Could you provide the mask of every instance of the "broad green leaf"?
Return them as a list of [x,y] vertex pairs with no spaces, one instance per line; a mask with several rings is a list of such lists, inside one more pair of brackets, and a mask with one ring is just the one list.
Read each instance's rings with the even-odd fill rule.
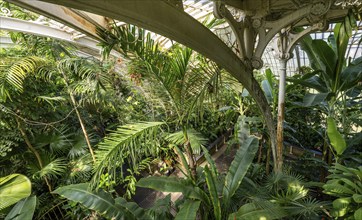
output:
[[221,218],[221,209],[218,192],[217,189],[217,181],[216,176],[213,175],[210,171],[207,165],[204,170],[206,179],[206,181],[210,195],[211,201],[213,205],[215,218],[216,220],[220,220]]
[[204,156],[206,160],[210,166],[211,171],[214,176],[217,177],[218,175],[215,162],[211,157],[211,156],[206,148],[202,146],[202,149],[204,153]]
[[317,105],[324,101],[328,95],[328,93],[323,93],[313,94],[309,93],[305,95],[303,99],[303,106],[307,107]]
[[353,194],[353,196],[352,196],[354,201],[358,203],[362,203],[362,195],[360,194]]
[[183,204],[183,205],[179,212],[177,214],[175,218],[175,220],[192,220],[196,219],[196,215],[200,205],[200,201],[188,200]]
[[123,197],[119,197],[115,199],[115,203],[117,207],[119,204],[120,206],[125,208],[131,212],[136,218],[137,219],[150,219],[150,218],[146,213],[144,209],[139,206],[134,202],[127,202]]
[[328,117],[327,120],[327,134],[329,138],[331,144],[334,149],[337,153],[337,155],[341,155],[344,151],[346,148],[346,143],[344,139],[338,130],[335,122],[333,118],[332,117]]
[[337,56],[331,47],[323,40],[313,40],[312,45],[315,52],[316,57],[320,60],[320,63],[323,71],[327,74],[328,78],[333,79],[335,78],[335,71],[334,73],[336,63],[337,61]]
[[360,208],[356,211],[355,210],[354,216],[355,220],[362,219],[362,207]]
[[149,177],[143,178],[138,181],[136,185],[139,187],[150,188],[158,191],[165,192],[178,192],[191,191],[193,190],[193,186],[188,184],[186,184],[185,180],[178,178],[174,177],[158,176],[153,176]]
[[318,76],[315,75],[311,77],[299,82],[301,85],[318,90],[319,92],[324,93],[328,92],[328,89],[324,81]]
[[300,42],[302,50],[304,50],[306,53],[308,57],[312,68],[316,70],[321,70],[323,69],[322,66],[323,65],[321,61],[317,57],[317,55],[312,44],[313,40],[310,36],[306,36],[302,38]]
[[263,220],[280,219],[286,216],[286,214],[283,209],[276,205],[272,204],[269,201],[268,208],[264,208],[258,207],[253,203],[249,203],[242,206],[241,206],[239,210],[235,213],[230,214],[228,219],[231,220]]
[[347,198],[339,198],[333,201],[333,207],[335,210],[334,215],[338,216],[336,217],[341,217],[345,216],[348,212],[348,208],[350,204],[352,199],[349,197],[345,197]]
[[335,38],[338,54],[337,53],[338,60],[335,67],[334,75],[333,79],[334,81],[334,85],[332,89],[332,91],[336,93],[340,88],[340,84],[342,83],[341,73],[344,66],[345,66],[346,60],[346,53],[349,42],[350,37],[351,39],[352,33],[352,29],[357,26],[356,25],[356,21],[352,12],[350,11],[347,16],[344,17],[344,22],[336,24],[334,31]]
[[259,142],[257,138],[253,136],[250,136],[242,143],[235,156],[235,157],[230,166],[227,174],[225,178],[225,181],[223,189],[223,199],[225,205],[230,201],[232,196],[234,195],[246,173],[249,167],[252,162],[257,151]]
[[14,204],[20,200],[29,196],[31,192],[31,183],[29,179],[25,176],[20,174],[12,174],[7,176],[0,178],[0,210],[1,210],[9,206]]
[[322,187],[325,189],[325,193],[332,195],[338,196],[343,195],[353,194],[354,192],[354,191],[345,186],[338,183],[338,180],[334,181],[329,181]]
[[150,188],[158,191],[165,192],[181,192],[186,198],[197,199],[202,201],[208,204],[210,203],[208,200],[207,196],[200,188],[193,186],[191,182],[184,179],[173,177],[168,177],[162,176],[158,177],[154,176],[150,176],[152,177],[143,178],[138,181],[136,185],[139,187]]
[[36,196],[30,196],[18,202],[12,209],[8,214],[5,219],[6,220],[32,220],[33,215],[35,210],[36,204]]
[[354,87],[362,80],[362,56],[361,58],[356,60],[353,62],[342,71],[340,79],[341,81],[341,85],[339,89],[342,91],[345,91]]
[[115,202],[111,195],[101,190],[97,192],[92,192],[88,190],[89,184],[87,183],[82,183],[80,184],[68,185],[57,189],[53,192],[62,196],[70,200],[81,203],[81,204],[90,209],[95,210],[101,214],[108,218],[123,219],[136,219],[135,215],[126,207],[119,204]]
[[339,210],[345,209],[347,207],[351,204],[352,200],[352,198],[350,197],[346,197],[344,198],[339,198],[334,200],[332,204],[333,204],[333,208]]
[[268,80],[263,80],[261,84],[263,90],[269,104],[273,102],[274,100],[272,88],[269,83]]

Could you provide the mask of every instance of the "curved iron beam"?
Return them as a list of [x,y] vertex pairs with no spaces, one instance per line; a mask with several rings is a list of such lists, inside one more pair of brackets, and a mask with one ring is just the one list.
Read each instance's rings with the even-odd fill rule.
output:
[[51,18],[60,22],[74,29],[82,32],[95,39],[100,39],[96,31],[97,27],[106,29],[107,27],[108,21],[105,17],[93,14],[78,11],[61,6],[44,2],[37,1],[21,0],[5,0],[9,2],[38,13]]
[[[18,19],[0,16],[0,29],[3,30],[16,32],[20,32],[42,36],[49,37],[60,40],[68,42],[74,44],[82,51],[91,55],[99,55],[101,48],[97,45],[98,41],[92,39],[87,37],[84,37],[75,39],[73,34],[44,25]],[[117,57],[121,56],[119,52],[112,51],[112,55]]]

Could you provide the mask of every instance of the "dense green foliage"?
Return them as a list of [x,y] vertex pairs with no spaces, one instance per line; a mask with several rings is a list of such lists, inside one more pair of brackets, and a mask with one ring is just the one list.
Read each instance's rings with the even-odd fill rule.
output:
[[[297,147],[302,153],[294,155],[287,153],[283,172],[271,173],[271,149],[269,137],[256,103],[237,81],[215,63],[188,48],[176,43],[167,49],[159,46],[147,31],[132,25],[113,26],[109,31],[99,30],[103,58],[79,57],[74,46],[51,39],[19,33],[7,33],[17,45],[9,48],[0,48],[0,191],[0,218],[11,219],[241,219],[308,219],[337,218],[360,219],[362,214],[361,155],[362,138],[361,125],[362,57],[351,60],[345,58],[348,42],[354,27],[354,18],[350,13],[342,24],[337,24],[328,42],[306,38],[300,43],[311,61],[311,67],[305,67],[303,74],[293,76],[288,80],[284,129],[286,146]],[[277,80],[272,71],[268,69],[264,72],[256,72],[255,76],[259,81],[275,117],[277,104]],[[226,132],[232,130],[224,154],[232,154],[226,173],[221,171],[210,154],[218,155],[218,147],[209,150],[210,143]],[[147,188],[171,194],[145,207],[135,202],[139,188]],[[15,17],[35,20],[38,15],[26,12],[5,2],[4,6],[12,8]],[[205,23],[208,28],[219,23],[209,18]],[[112,50],[119,52],[123,57],[110,56]],[[180,170],[179,177],[169,176],[176,169]],[[200,166],[199,158],[206,161]]]

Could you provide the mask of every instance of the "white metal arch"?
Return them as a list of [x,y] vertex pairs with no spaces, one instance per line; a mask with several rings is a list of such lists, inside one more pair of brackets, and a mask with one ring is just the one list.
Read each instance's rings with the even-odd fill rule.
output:
[[106,29],[108,24],[108,19],[105,17],[87,12],[79,11],[65,7],[49,3],[31,0],[6,0],[19,6],[30,10],[46,16],[62,23],[81,32],[86,34],[92,38],[99,39],[99,38],[96,32],[97,27]]
[[[62,30],[59,30],[55,28],[32,22],[23,20],[6,17],[0,16],[0,29],[3,30],[17,32],[21,32],[40,36],[49,37],[71,43],[77,46],[79,50],[89,54],[99,56],[101,47],[97,46],[98,41],[88,37],[83,37],[77,38],[74,33],[68,33]],[[117,52],[112,50],[112,55],[117,57],[122,56]],[[3,40],[7,43],[8,41]]]

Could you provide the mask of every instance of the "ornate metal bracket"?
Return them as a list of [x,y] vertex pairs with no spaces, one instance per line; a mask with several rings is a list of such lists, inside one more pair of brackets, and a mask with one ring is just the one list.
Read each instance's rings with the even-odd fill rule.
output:
[[0,16],[9,17],[13,16],[12,15],[12,12],[7,8],[1,6],[3,5],[0,5]]
[[327,30],[328,26],[325,21],[321,21],[321,22],[314,24],[313,25],[308,27],[302,31],[297,33],[293,33],[291,27],[282,29],[279,33],[279,37],[274,40],[272,45],[275,51],[277,51],[277,58],[279,59],[283,59],[287,60],[292,58],[293,56],[293,52],[292,54],[293,49],[299,40],[306,35],[313,32],[318,31],[322,31]]
[[237,21],[231,13],[225,6],[223,2],[219,1],[214,1],[214,13],[215,17],[220,19],[223,18],[228,22],[236,37],[238,46],[239,56],[242,61],[247,65],[245,66],[255,69],[259,69],[263,66],[262,55],[266,47],[273,38],[279,33],[283,32],[282,35],[287,34],[284,40],[282,38],[280,44],[284,47],[281,57],[288,59],[292,56],[289,53],[296,41],[306,34],[307,34],[313,31],[323,29],[325,25],[320,22],[295,35],[291,35],[287,27],[290,27],[297,22],[307,17],[310,21],[320,21],[323,16],[330,8],[332,1],[330,0],[318,0],[313,3],[291,13],[276,21],[270,22],[265,21],[263,17],[258,17],[258,12],[255,16],[246,15]]

